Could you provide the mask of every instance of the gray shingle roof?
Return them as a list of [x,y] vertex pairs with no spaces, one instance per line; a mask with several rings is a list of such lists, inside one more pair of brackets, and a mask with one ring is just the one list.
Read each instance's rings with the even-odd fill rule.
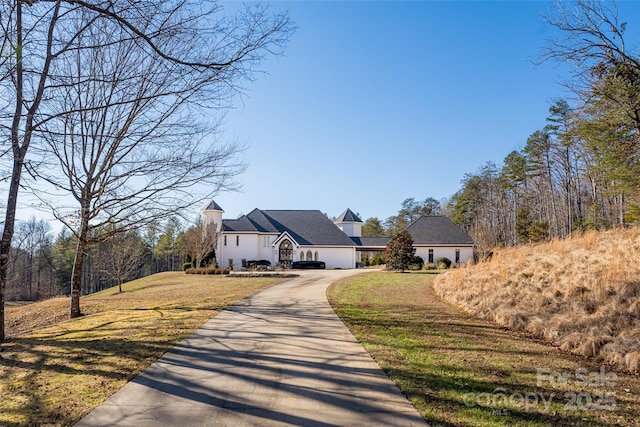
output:
[[343,212],[337,219],[336,222],[340,223],[341,222],[358,222],[362,223],[362,220],[352,211],[349,208]]
[[415,244],[440,244],[463,245],[473,245],[473,241],[470,236],[453,223],[450,219],[444,216],[423,216],[411,224],[407,229],[411,235]]
[[[286,231],[301,245],[355,246],[370,247],[385,247],[390,237],[356,237],[350,238],[319,210],[265,210],[255,209],[251,212],[237,219],[223,219],[223,231],[228,232],[252,232],[280,234]],[[411,224],[407,229],[411,235],[416,245],[473,245],[473,241],[470,236],[459,228],[448,218],[444,216],[423,216]],[[360,219],[348,209],[341,216],[342,222],[348,219]],[[213,200],[207,209],[223,210]]]
[[243,216],[237,219],[223,219],[223,231],[251,232],[258,231],[254,225],[250,222],[246,216]]
[[350,237],[355,242],[357,246],[368,247],[380,247],[384,248],[390,240],[390,237]]
[[235,220],[223,220],[224,231],[231,232],[248,232],[279,233],[288,232],[297,243],[303,245],[353,246],[354,242],[344,233],[328,218],[320,210],[265,210],[255,209],[251,212]]
[[216,200],[211,200],[211,201],[204,210],[212,210],[225,211],[214,201]]

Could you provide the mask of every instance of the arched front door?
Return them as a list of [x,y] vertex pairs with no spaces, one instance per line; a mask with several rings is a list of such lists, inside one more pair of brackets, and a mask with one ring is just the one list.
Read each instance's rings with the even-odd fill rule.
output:
[[293,259],[293,247],[291,241],[286,239],[281,242],[279,249],[279,263],[288,267],[290,266]]

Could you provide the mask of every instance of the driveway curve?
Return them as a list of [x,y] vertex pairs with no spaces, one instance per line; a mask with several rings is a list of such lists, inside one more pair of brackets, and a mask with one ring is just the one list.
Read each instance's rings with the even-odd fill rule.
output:
[[300,276],[272,286],[244,299],[215,316],[80,421],[77,426],[319,426],[426,426],[425,421],[347,329],[331,308],[326,298],[326,287],[337,279],[361,272],[357,270],[314,270],[301,272]]

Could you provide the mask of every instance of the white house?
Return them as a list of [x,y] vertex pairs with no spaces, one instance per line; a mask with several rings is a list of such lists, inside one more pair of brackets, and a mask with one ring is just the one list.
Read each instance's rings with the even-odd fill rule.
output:
[[452,261],[453,265],[467,264],[465,263],[473,257],[473,249],[474,243],[470,236],[453,223],[450,219],[444,216],[423,216],[410,224],[407,229],[412,237],[416,251],[416,255],[421,257],[425,263],[432,263],[439,258],[447,258]]
[[[218,236],[216,255],[219,265],[236,269],[241,269],[250,261],[266,260],[273,265],[290,265],[292,261],[316,260],[325,262],[327,268],[355,268],[360,261],[361,253],[365,251],[384,251],[389,237],[361,237],[362,220],[349,209],[342,213],[334,223],[319,210],[263,210],[257,209],[237,219],[222,219],[224,211],[214,200],[203,211],[203,223],[213,224]],[[470,237],[444,216],[421,217],[409,226],[408,230],[412,236],[417,255],[421,256],[425,262],[432,262],[439,257],[446,257],[456,264],[466,263],[473,255],[473,242]]]

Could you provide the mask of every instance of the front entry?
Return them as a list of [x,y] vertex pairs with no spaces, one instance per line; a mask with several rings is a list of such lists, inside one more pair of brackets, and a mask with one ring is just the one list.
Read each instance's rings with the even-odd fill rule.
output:
[[279,264],[289,268],[293,259],[293,247],[290,240],[286,239],[281,242],[279,249]]

